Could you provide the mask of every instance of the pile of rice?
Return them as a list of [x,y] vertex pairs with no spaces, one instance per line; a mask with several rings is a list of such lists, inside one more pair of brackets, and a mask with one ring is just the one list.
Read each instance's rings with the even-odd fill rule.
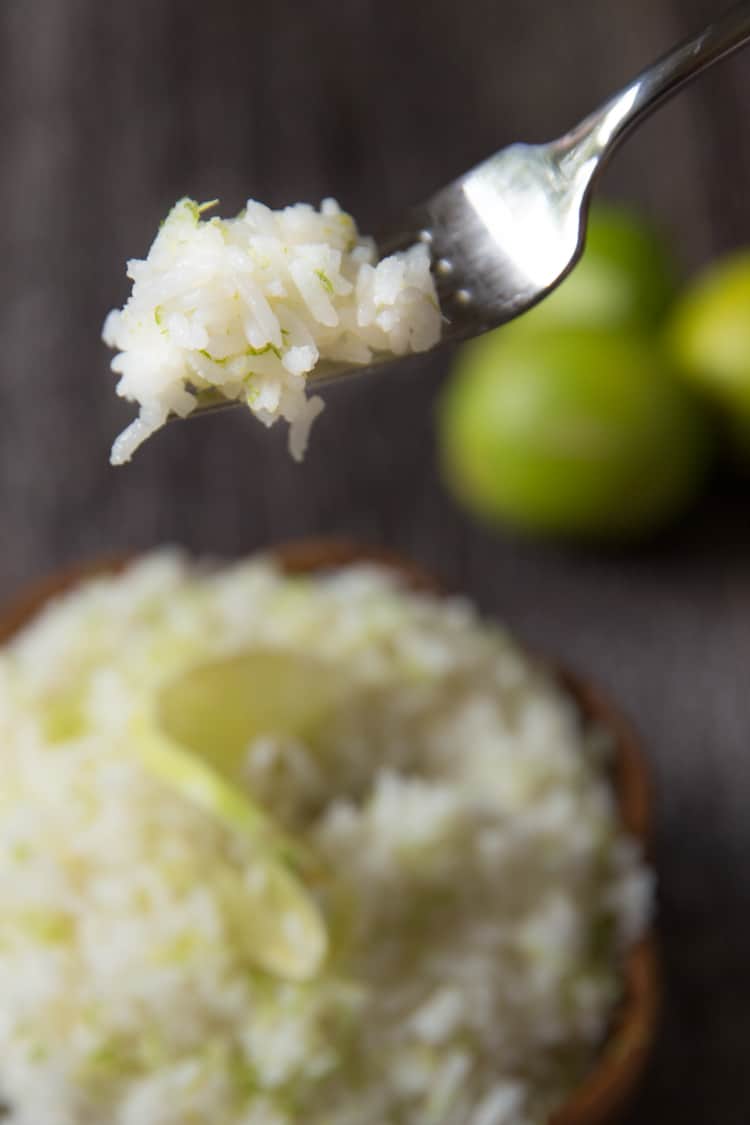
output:
[[176,204],[162,226],[146,258],[127,263],[133,289],[125,308],[110,312],[103,331],[105,343],[119,351],[111,366],[120,376],[116,393],[140,405],[139,417],[115,440],[111,460],[116,466],[129,460],[136,448],[165,422],[170,413],[184,417],[196,408],[196,394],[211,392],[229,400],[242,400],[267,427],[282,417],[290,423],[290,451],[298,461],[303,456],[311,423],[324,407],[319,397],[307,398],[306,378],[321,361],[365,366],[379,353],[398,355],[430,349],[441,337],[441,318],[427,248],[420,244],[379,261],[373,240],[359,236],[354,220],[332,199],[324,200],[319,211],[303,203],[275,212],[252,200],[235,219],[202,218],[213,205],[183,199]]
[[[258,559],[202,574],[176,553],[156,553],[119,576],[94,580],[53,604],[0,653],[0,1101],[8,1105],[7,1125],[396,1125],[540,1125],[591,1064],[621,993],[621,956],[647,924],[652,884],[634,843],[622,833],[607,779],[608,739],[582,726],[572,701],[497,628],[481,623],[468,603],[409,593],[386,571],[364,565],[319,578],[288,578]],[[322,861],[323,876],[310,892],[318,897],[329,931],[330,953],[315,979],[299,984],[262,973],[244,954],[214,871],[219,863],[252,870],[253,846],[145,771],[129,740],[128,721],[165,681],[194,664],[259,645],[304,652],[331,664],[346,698],[310,744],[270,732],[247,745],[243,780],[258,801]]]

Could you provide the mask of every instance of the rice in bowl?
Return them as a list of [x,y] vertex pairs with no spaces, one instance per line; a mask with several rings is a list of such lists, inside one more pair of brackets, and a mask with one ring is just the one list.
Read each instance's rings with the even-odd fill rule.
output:
[[[4,784],[0,799],[0,873],[5,898],[0,927],[0,1094],[10,1107],[9,1125],[173,1125],[212,1120],[233,1125],[424,1125],[541,1125],[591,1065],[619,999],[621,956],[647,924],[652,882],[635,845],[620,828],[607,776],[607,738],[583,727],[573,701],[499,629],[480,622],[468,603],[409,593],[389,571],[365,565],[314,578],[289,578],[262,560],[201,574],[177,554],[159,553],[115,577],[95,579],[48,607],[0,655],[0,746]],[[313,979],[295,982],[261,971],[247,955],[216,872],[227,865],[244,874],[258,860],[248,842],[145,769],[129,735],[129,718],[180,672],[258,646],[310,655],[339,678],[340,701],[309,741],[269,730],[246,746],[241,781],[287,831],[321,861],[321,877],[309,886],[327,921],[330,954]]]

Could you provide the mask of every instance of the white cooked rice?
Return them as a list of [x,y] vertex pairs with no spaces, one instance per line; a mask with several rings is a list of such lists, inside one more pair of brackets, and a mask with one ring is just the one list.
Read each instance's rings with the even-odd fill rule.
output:
[[140,405],[139,417],[115,440],[111,460],[118,465],[128,461],[137,447],[164,424],[170,412],[184,418],[196,407],[196,393],[210,391],[230,400],[242,400],[267,427],[282,417],[290,423],[290,451],[298,461],[303,456],[311,423],[324,407],[320,397],[307,397],[306,378],[322,360],[366,366],[377,353],[402,354],[427,350],[441,338],[441,318],[427,248],[420,244],[379,261],[373,240],[359,236],[354,220],[332,199],[324,200],[319,211],[303,203],[275,212],[251,200],[236,219],[202,218],[211,205],[183,199],[169,212],[145,260],[131,260],[127,268],[134,287],[125,308],[109,313],[103,331],[105,343],[118,350],[111,368],[120,375],[116,393]]
[[[385,1125],[541,1125],[592,1062],[620,993],[620,958],[648,920],[652,883],[635,846],[620,830],[608,781],[606,739],[582,727],[573,703],[499,629],[479,623],[469,604],[406,593],[387,572],[361,566],[324,579],[286,578],[265,562],[248,561],[202,577],[177,554],[159,552],[118,577],[92,580],[50,607],[0,654],[0,887],[0,1097],[10,1108],[7,1125]],[[252,870],[252,848],[144,771],[125,734],[129,717],[161,682],[191,665],[253,646],[271,644],[331,660],[349,698],[314,746],[268,734],[247,746],[246,777],[254,796],[324,857],[328,874],[317,890],[330,927],[332,953],[316,980],[300,985],[258,973],[239,948],[213,870],[218,860]]]

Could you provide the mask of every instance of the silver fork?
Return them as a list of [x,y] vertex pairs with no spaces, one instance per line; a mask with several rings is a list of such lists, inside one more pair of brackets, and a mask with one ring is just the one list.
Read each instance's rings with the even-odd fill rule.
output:
[[[443,340],[462,340],[494,328],[518,316],[549,294],[567,275],[582,255],[589,201],[599,173],[621,140],[659,105],[691,79],[750,40],[750,2],[742,2],[711,24],[703,32],[669,52],[565,135],[543,145],[514,144],[497,153],[405,214],[392,230],[377,240],[379,253],[386,255],[421,241],[429,246],[444,322]],[[370,369],[320,363],[307,378],[317,384],[341,375]],[[225,405],[201,396],[195,413]],[[375,363],[393,362],[393,356],[383,355]]]

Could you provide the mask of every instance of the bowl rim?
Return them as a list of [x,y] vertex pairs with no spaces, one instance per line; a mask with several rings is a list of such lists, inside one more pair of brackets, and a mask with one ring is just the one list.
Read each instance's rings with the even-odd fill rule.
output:
[[[625,993],[594,1066],[553,1115],[548,1125],[610,1125],[621,1114],[639,1086],[654,1045],[661,1007],[661,977],[655,933],[651,925],[644,936],[627,953],[623,967]],[[583,717],[609,729],[615,735],[614,787],[621,823],[642,846],[647,856],[650,852],[652,821],[651,786],[647,766],[635,733],[629,722],[599,689],[566,668],[541,659],[575,700]],[[397,552],[343,538],[305,538],[251,553],[249,557],[266,558],[278,564],[285,574],[300,575],[332,571],[362,562],[381,565],[401,575],[410,589],[444,597],[452,592],[431,572]],[[139,557],[139,553],[113,555],[66,567],[21,589],[0,607],[0,646],[12,638],[49,602],[88,579],[122,571]]]

